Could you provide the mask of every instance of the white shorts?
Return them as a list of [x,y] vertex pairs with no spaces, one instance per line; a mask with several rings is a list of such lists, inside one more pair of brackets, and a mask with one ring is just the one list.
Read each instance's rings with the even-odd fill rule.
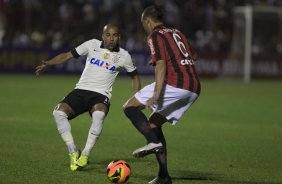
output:
[[[163,115],[168,121],[174,125],[177,123],[184,113],[185,111],[189,109],[189,108],[197,98],[198,96],[199,95],[190,91],[174,87],[169,85],[165,85],[164,93],[163,93],[158,101],[157,105],[152,105],[151,107],[154,113],[157,113]],[[154,90],[155,86],[155,82],[151,84],[146,86],[138,92],[135,95],[135,97],[141,104],[146,105],[148,99],[152,97]]]

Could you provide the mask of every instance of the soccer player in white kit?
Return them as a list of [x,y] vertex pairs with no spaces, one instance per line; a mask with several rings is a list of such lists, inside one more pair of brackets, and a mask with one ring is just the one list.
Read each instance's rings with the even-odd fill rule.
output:
[[[94,39],[85,42],[69,52],[62,53],[47,61],[43,61],[40,65],[36,67],[36,74],[38,75],[45,70],[48,66],[60,64],[65,62],[72,58],[76,58],[83,55],[87,55],[86,64],[80,79],[74,90],[69,93],[56,107],[53,112],[53,113],[59,133],[68,148],[70,159],[70,169],[73,171],[80,169],[86,166],[91,152],[101,132],[103,125],[103,121],[109,110],[112,87],[113,83],[119,72],[123,68],[128,72],[126,73],[132,77],[132,85],[134,93],[141,89],[140,79],[137,73],[137,70],[132,61],[130,54],[125,50],[119,47],[120,34],[117,26],[109,24],[104,27],[101,41]],[[85,147],[82,152],[76,147],[71,131],[71,127],[68,120],[72,119],[81,114],[88,111],[92,118],[92,123],[89,132]]]

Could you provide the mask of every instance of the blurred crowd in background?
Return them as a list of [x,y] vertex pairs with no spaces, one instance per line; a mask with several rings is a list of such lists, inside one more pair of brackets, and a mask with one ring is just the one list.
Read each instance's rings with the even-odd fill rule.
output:
[[[282,0],[71,0],[0,0],[0,47],[49,48],[53,49],[72,48],[91,38],[96,38],[100,39],[103,26],[109,22],[117,24],[121,29],[121,46],[129,50],[142,50],[146,49],[146,36],[140,22],[140,16],[144,8],[149,5],[154,4],[158,5],[163,9],[166,23],[182,30],[192,43],[198,50],[213,51],[229,51],[231,46],[232,33],[233,29],[233,9],[235,6],[254,5],[277,6],[282,6]],[[265,27],[265,25],[260,26]]]

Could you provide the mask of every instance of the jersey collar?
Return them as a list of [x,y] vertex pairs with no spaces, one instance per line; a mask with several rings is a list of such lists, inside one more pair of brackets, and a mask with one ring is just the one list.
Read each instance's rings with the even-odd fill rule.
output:
[[[117,46],[111,51],[114,52],[119,52],[120,51],[120,47],[118,43]],[[104,48],[104,45],[102,40],[100,47],[100,48]]]
[[160,24],[156,26],[156,28],[155,26],[153,30],[161,29],[162,28],[166,26],[164,24]]

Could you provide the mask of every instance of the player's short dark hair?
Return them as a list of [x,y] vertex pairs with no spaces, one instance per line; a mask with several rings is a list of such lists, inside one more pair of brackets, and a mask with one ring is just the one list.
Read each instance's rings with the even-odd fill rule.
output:
[[159,7],[156,6],[156,5],[152,5],[144,9],[142,16],[143,14],[143,18],[145,18],[149,17],[155,21],[161,21],[162,23],[163,19],[163,14]]

